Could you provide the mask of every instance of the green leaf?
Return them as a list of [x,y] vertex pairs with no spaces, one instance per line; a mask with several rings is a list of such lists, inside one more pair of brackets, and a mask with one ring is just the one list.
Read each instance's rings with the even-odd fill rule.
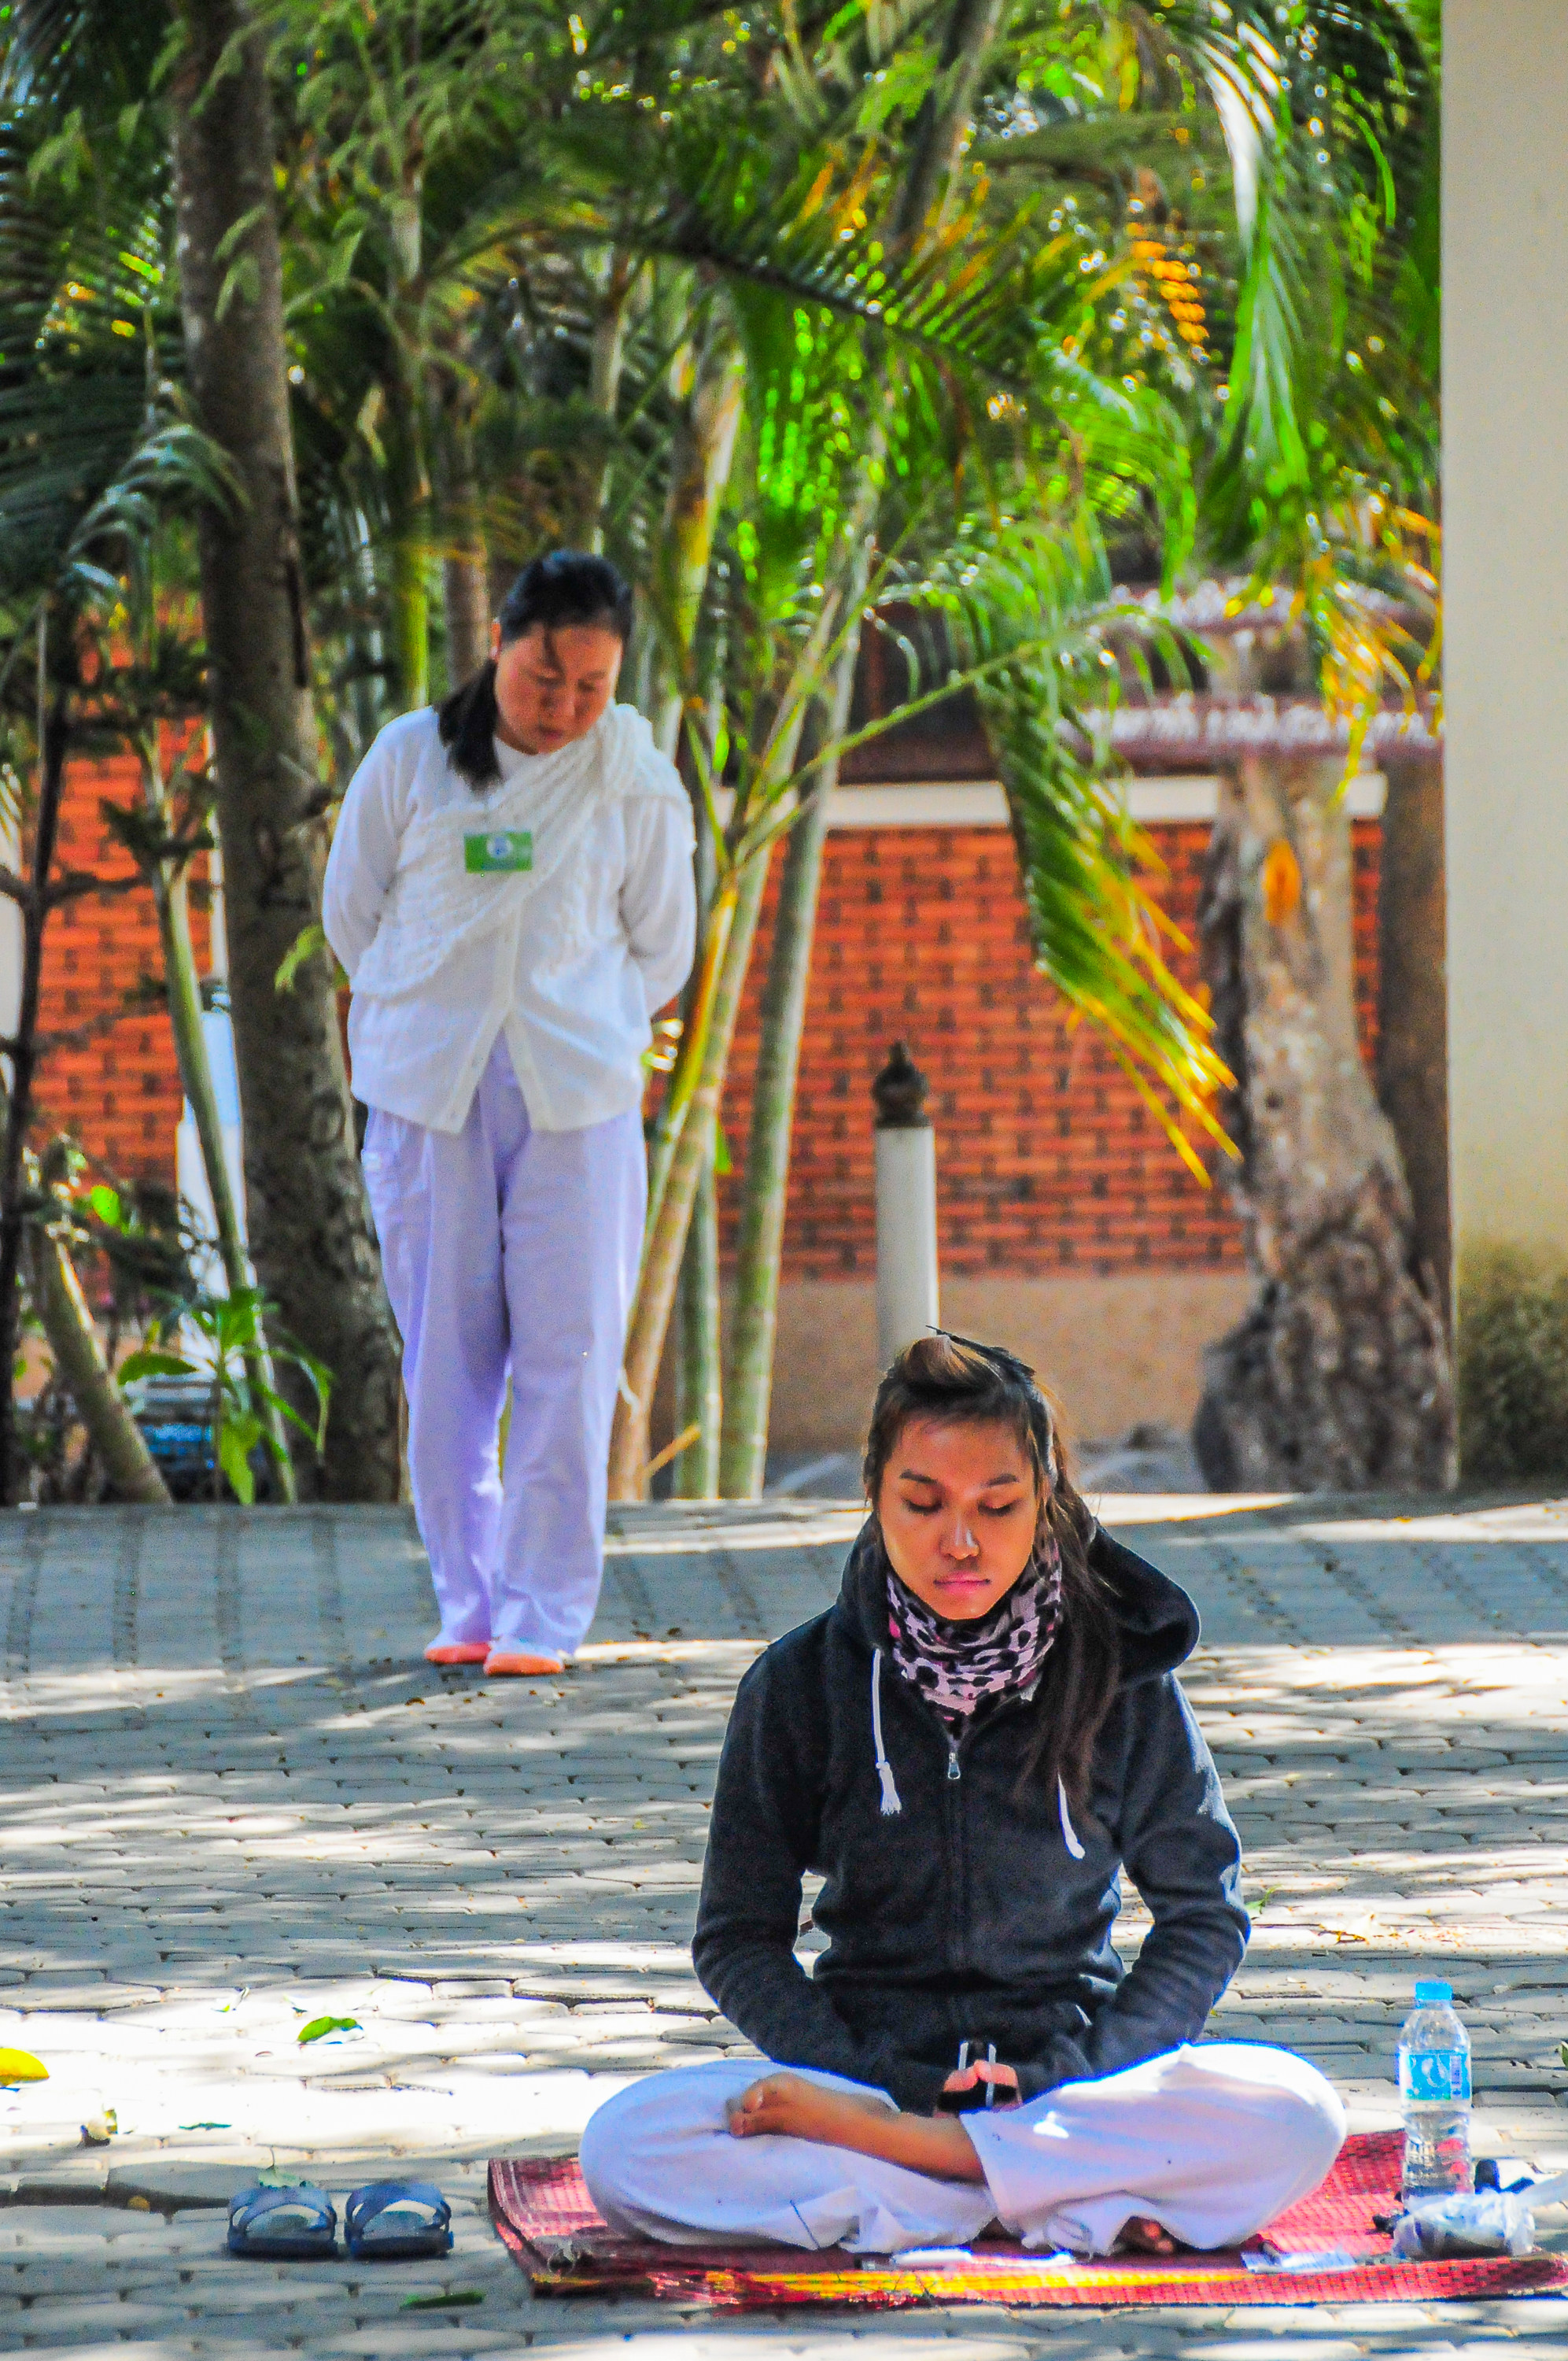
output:
[[124,1229],[125,1224],[121,1199],[117,1191],[104,1184],[98,1184],[88,1192],[88,1202],[99,1221],[106,1227],[116,1230]]
[[225,1417],[217,1439],[217,1454],[221,1468],[240,1503],[247,1507],[255,1503],[255,1475],[249,1464],[249,1455],[265,1433],[261,1420],[249,1412],[236,1412]]
[[198,1375],[203,1373],[182,1356],[149,1348],[143,1348],[128,1356],[116,1371],[117,1380],[123,1387],[146,1377]]
[[308,2022],[298,2033],[297,2041],[300,2046],[311,2045],[335,2031],[358,2031],[363,2029],[358,2021],[349,2017],[323,2015]]
[[291,990],[301,968],[313,957],[326,948],[324,929],[319,922],[313,922],[303,928],[290,946],[279,966],[274,980],[274,990],[280,994]]

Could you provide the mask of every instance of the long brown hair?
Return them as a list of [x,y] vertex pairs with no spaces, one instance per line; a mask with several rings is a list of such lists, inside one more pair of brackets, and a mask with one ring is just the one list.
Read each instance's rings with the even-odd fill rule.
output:
[[862,1463],[865,1491],[875,1515],[886,1467],[906,1426],[918,1419],[945,1423],[999,1423],[1013,1433],[1031,1467],[1040,1505],[1036,1546],[1049,1532],[1060,1553],[1062,1620],[1032,1703],[1037,1729],[1023,1776],[1061,1782],[1074,1808],[1089,1814],[1091,1768],[1096,1741],[1114,1697],[1120,1671],[1116,1618],[1110,1592],[1089,1561],[1096,1521],[1072,1484],[1053,1408],[1026,1364],[1004,1348],[936,1331],[912,1344],[888,1367],[876,1393]]

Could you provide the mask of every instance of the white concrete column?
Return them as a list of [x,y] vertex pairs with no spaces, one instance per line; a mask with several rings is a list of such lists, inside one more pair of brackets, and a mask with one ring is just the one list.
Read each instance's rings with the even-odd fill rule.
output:
[[1562,181],[1568,150],[1568,0],[1444,0],[1443,204],[1446,805],[1450,1110],[1453,1227],[1461,1332],[1466,1277],[1499,1246],[1557,1261],[1568,1258],[1568,208]]

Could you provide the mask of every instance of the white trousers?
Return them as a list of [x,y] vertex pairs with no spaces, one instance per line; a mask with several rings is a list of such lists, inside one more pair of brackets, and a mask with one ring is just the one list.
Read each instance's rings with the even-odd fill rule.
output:
[[[613,2096],[591,2116],[582,2137],[581,2167],[593,2200],[611,2227],[678,2244],[765,2239],[815,2250],[839,2244],[855,2252],[895,2253],[913,2246],[968,2243],[993,2220],[1026,2246],[1104,2255],[1131,2217],[1151,2217],[1193,2248],[1232,2247],[1318,2187],[1345,2137],[1345,2113],[1331,2085],[1311,2064],[1275,2047],[1225,2043],[1179,2048],[1100,2081],[1069,2084],[1023,2106],[970,2113],[962,2117],[986,2177],[983,2186],[939,2180],[894,2164],[782,2135],[734,2137],[727,2129],[727,2105],[769,2068],[755,2061],[718,2061],[652,2075]],[[860,2087],[813,2070],[807,2078],[827,2087]]]
[[[362,1158],[391,1303],[403,1341],[411,1479],[420,1532],[430,1558],[444,1638],[565,1655],[579,1646],[594,1617],[602,1574],[609,1444],[627,1324],[641,1251],[646,1193],[645,1149],[638,1110],[574,1131],[532,1130],[502,1037],[497,1041],[461,1133],[450,1136],[373,1109]],[[503,1486],[497,1433],[509,1371],[512,1390]]]

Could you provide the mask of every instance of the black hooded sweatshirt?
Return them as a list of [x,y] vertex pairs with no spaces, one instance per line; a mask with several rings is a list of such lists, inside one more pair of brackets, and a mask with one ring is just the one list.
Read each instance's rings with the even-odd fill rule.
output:
[[[871,1524],[854,1543],[836,1605],[770,1646],[741,1681],[721,1752],[694,1948],[702,1984],[738,2028],[774,2063],[824,2069],[886,2092],[905,2110],[930,2113],[965,2039],[1015,2068],[1025,2100],[1069,2081],[1104,2076],[1194,2038],[1243,1958],[1249,1923],[1240,1899],[1240,1849],[1208,1750],[1174,1673],[1198,1639],[1198,1613],[1182,1590],[1097,1527],[1090,1563],[1109,1587],[1120,1624],[1121,1683],[1094,1753],[1091,1813],[1071,1814],[1066,1795],[1036,1773],[1016,1792],[1036,1724],[1029,1700],[1016,1695],[981,1713],[957,1741],[887,1657],[886,1562]],[[1124,1863],[1155,1922],[1129,1973],[1112,1944]],[[795,1958],[804,1872],[823,1876],[813,1922],[830,1940],[808,1977]]]

